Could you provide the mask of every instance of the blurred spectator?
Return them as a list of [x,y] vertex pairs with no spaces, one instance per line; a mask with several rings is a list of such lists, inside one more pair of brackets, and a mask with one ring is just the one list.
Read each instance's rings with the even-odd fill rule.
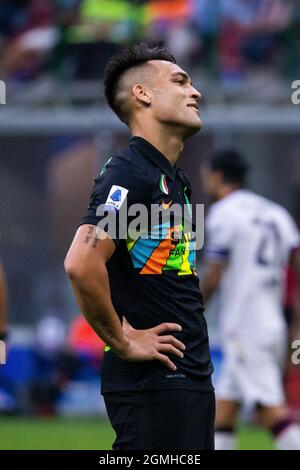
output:
[[143,36],[143,29],[147,22],[145,2],[131,2],[127,0],[114,0],[114,2],[107,0],[81,0],[79,7],[77,20],[67,28],[65,37],[67,45],[67,56],[70,63],[70,70],[72,70],[73,76],[80,79],[99,79],[102,75],[104,67],[110,56],[119,50],[121,44],[127,44],[141,40]]
[[55,404],[58,398],[63,382],[66,380],[64,368],[65,361],[63,355],[66,333],[66,329],[64,323],[58,318],[54,316],[45,316],[38,324],[36,330],[36,343],[34,354],[35,372],[34,379],[31,385],[31,397],[33,412],[39,414],[53,414],[55,409]]
[[66,333],[66,329],[64,323],[58,318],[54,316],[49,315],[41,319],[37,326],[36,335],[36,343],[39,353],[46,357],[53,357],[63,348],[65,341]]
[[222,0],[222,23],[221,32],[219,38],[219,53],[221,73],[222,78],[236,84],[236,80],[243,80],[243,73],[245,65],[245,60],[255,63],[262,63],[271,62],[274,54],[282,44],[281,39],[281,33],[289,27],[292,19],[292,5],[288,2],[281,0]]
[[[258,86],[264,89],[265,83],[297,76],[300,70],[299,48],[300,40],[300,8],[298,0],[107,0],[3,0],[0,4],[0,76],[7,81],[17,83],[36,80],[42,77],[59,79],[59,83],[74,80],[101,80],[104,66],[109,57],[125,45],[145,41],[151,45],[162,44],[167,46],[184,68],[196,68],[193,72],[194,77],[209,78],[207,88],[213,82],[212,89],[216,90],[215,81],[220,82],[220,93],[211,92],[213,97],[226,98],[227,93],[234,98],[240,91],[247,95],[247,85],[252,83],[252,89],[257,89],[255,80],[258,75]],[[56,92],[55,97],[59,99],[60,94]]]
[[171,50],[182,67],[186,67],[191,64],[193,56],[199,48],[199,40],[192,26],[192,19],[195,7],[194,3],[189,0],[177,0],[173,1],[167,0],[151,0],[149,4],[148,12],[150,20],[147,35],[147,41],[153,44],[160,42],[164,44],[167,48]]
[[42,65],[46,53],[53,48],[57,37],[56,33],[57,29],[53,22],[53,3],[48,0],[12,0],[11,2],[4,0],[0,6],[0,32],[2,39],[2,45],[1,74],[2,78],[33,78],[40,69]]
[[6,281],[3,268],[2,267],[0,262],[0,340],[4,340],[6,339],[7,329],[7,294]]
[[82,315],[78,315],[73,321],[70,328],[68,338],[68,345],[74,352],[88,354],[88,355],[96,357],[98,361],[102,361],[104,350],[105,345],[103,341],[98,337],[94,331],[90,326]]
[[38,323],[36,331],[35,364],[35,379],[31,386],[31,398],[34,413],[41,414],[53,414],[56,410],[56,405],[62,394],[70,382],[99,380],[100,368],[104,352],[104,343],[95,333],[82,315],[76,316],[72,322],[68,332],[65,325],[60,318],[49,314]]
[[216,75],[217,71],[217,43],[218,31],[221,25],[221,12],[222,0],[216,0],[212,2],[209,0],[199,0],[195,2],[195,10],[193,18],[193,24],[195,25],[198,35],[198,40],[200,44],[202,52],[202,59],[201,59],[206,66],[209,74]]

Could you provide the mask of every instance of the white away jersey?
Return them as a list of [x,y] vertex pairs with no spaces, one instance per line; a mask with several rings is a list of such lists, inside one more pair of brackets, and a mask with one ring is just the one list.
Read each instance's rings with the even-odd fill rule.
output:
[[221,337],[253,332],[257,334],[264,334],[268,331],[276,333],[279,329],[284,328],[284,320],[282,310],[282,298],[284,283],[284,269],[287,264],[291,250],[300,246],[300,237],[297,227],[288,212],[282,207],[250,191],[242,189],[234,192],[211,206],[206,221],[206,256],[211,260],[226,262],[225,271],[220,288],[220,329]]

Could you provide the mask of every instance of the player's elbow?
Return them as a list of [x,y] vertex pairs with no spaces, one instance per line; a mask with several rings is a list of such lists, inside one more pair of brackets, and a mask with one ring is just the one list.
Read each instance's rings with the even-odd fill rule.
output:
[[105,263],[103,263],[101,259],[97,259],[97,262],[91,258],[87,258],[79,256],[71,252],[66,257],[64,264],[64,268],[67,275],[73,287],[77,290],[82,291],[86,291],[94,281],[96,279],[101,280],[103,276],[107,273]]
[[79,282],[83,280],[85,276],[84,267],[80,264],[78,260],[74,259],[73,257],[68,254],[67,255],[64,261],[64,268],[67,275],[71,282]]
[[211,287],[214,291],[218,289],[220,285],[222,277],[221,272],[214,272],[210,279]]

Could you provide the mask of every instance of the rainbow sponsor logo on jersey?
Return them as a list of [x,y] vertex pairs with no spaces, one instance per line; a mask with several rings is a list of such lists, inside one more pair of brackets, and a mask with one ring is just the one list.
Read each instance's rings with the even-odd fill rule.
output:
[[177,273],[178,276],[185,275],[196,274],[195,263],[195,241],[192,240],[191,233],[185,232],[182,224],[175,226],[166,223],[153,227],[151,237],[146,238],[142,237],[135,239],[127,238],[127,248],[130,254],[134,268],[139,270],[139,274],[143,275],[150,274],[161,274],[172,271]]

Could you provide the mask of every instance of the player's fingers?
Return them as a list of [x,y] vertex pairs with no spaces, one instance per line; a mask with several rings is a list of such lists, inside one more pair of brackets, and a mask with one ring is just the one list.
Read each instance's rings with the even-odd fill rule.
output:
[[162,344],[160,343],[157,348],[158,351],[175,355],[181,358],[185,357],[184,356],[183,352],[175,347],[169,344]]
[[170,335],[161,335],[163,336],[158,336],[158,338],[157,338],[160,343],[167,343],[171,344],[176,347],[182,350],[185,350],[186,348],[184,344],[180,341],[174,337]]
[[169,323],[165,322],[158,325],[153,328],[152,329],[153,332],[159,335],[160,334],[169,331],[181,331],[182,329],[182,328],[179,324],[173,323]]
[[169,359],[169,357],[159,353],[156,354],[155,359],[159,360],[161,362],[165,365],[170,369],[174,371],[178,369],[177,368],[175,364]]

